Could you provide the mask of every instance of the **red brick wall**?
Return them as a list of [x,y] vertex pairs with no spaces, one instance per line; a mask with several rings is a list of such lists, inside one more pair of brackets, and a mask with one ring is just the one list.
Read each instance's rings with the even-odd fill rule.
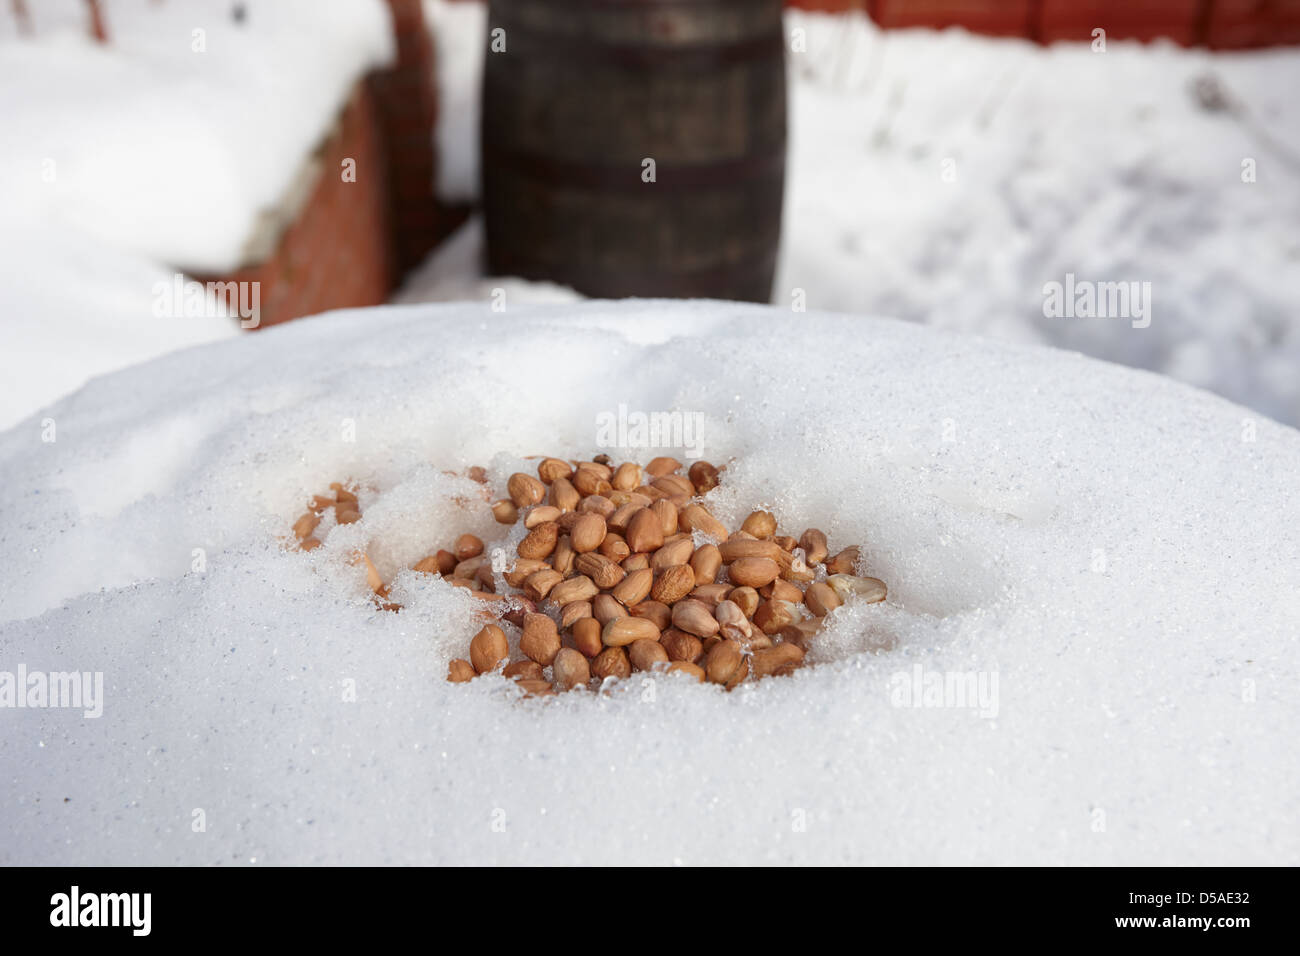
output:
[[991,35],[1014,36],[1030,36],[1037,6],[1033,0],[900,0],[871,0],[870,13],[874,20],[884,28],[928,27],[935,28],[961,26],[972,31]]
[[1215,0],[1207,18],[1205,41],[1210,47],[1220,49],[1236,49],[1285,44],[1300,44],[1300,0]]
[[1184,45],[1194,45],[1200,41],[1199,25],[1205,0],[1053,0],[1041,0],[1038,37],[1042,42],[1067,41],[1091,41],[1093,29],[1105,28],[1107,38],[1149,40],[1166,37]]
[[1091,41],[1093,28],[1105,28],[1108,39],[1137,39],[1145,41],[1164,36],[1184,45],[1207,45],[1218,50],[1300,43],[1300,0],[786,0],[789,6],[832,12],[863,9],[884,28],[960,26],[978,33],[1019,36],[1045,42],[1066,41]]

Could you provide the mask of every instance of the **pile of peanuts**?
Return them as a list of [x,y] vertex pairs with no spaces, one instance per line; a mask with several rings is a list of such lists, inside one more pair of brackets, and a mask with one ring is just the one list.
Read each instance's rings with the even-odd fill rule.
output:
[[[682,475],[682,462],[659,456],[644,467],[627,461],[616,466],[603,455],[586,462],[545,457],[535,475],[516,472],[507,479],[507,496],[491,504],[496,521],[509,526],[521,521],[526,532],[503,572],[495,572],[479,537],[462,534],[452,547],[418,561],[414,570],[435,574],[487,601],[495,618],[471,639],[468,658],[451,660],[447,680],[460,683],[496,671],[517,682],[527,695],[547,695],[645,671],[678,673],[731,688],[748,679],[787,674],[802,665],[805,654],[829,614],[848,601],[883,602],[887,587],[879,579],[857,575],[860,549],[851,546],[831,556],[826,535],[812,527],[797,538],[781,533],[771,512],[755,511],[733,532],[714,516],[701,498],[719,483],[719,468],[698,460]],[[514,658],[506,628],[519,632]],[[470,476],[486,484],[486,474],[477,467]]]

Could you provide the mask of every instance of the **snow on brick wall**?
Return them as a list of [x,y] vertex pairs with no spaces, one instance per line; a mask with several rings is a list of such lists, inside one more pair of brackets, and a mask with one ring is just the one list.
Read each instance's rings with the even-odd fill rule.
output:
[[[201,277],[215,281],[260,282],[261,326],[274,325],[296,317],[333,309],[384,303],[396,277],[397,242],[390,224],[390,184],[373,91],[365,81],[357,84],[337,124],[308,167],[315,181],[306,199],[279,236],[269,256],[230,275]],[[356,181],[344,181],[344,160],[355,161]]]
[[[400,276],[414,266],[461,221],[462,217],[438,204],[434,195],[436,164],[434,137],[437,109],[433,47],[419,0],[388,0],[398,56],[393,68],[372,73],[354,89],[335,129],[318,151],[310,170],[315,179],[308,198],[293,214],[270,255],[231,274],[210,279],[261,282],[261,326],[333,309],[384,303]],[[345,182],[341,166],[347,158],[355,161],[356,179]]]

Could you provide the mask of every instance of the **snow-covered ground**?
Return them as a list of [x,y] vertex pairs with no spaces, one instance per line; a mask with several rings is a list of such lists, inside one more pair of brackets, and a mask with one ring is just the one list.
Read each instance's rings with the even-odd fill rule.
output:
[[328,127],[358,76],[392,56],[390,20],[382,0],[274,0],[155,2],[151,0],[100,0],[111,44],[97,45],[87,35],[83,0],[27,2],[34,33],[19,39],[9,5],[0,10],[0,285],[5,307],[0,365],[0,427],[7,427],[92,377],[181,347],[233,336],[239,325],[224,316],[155,316],[156,283],[170,283],[178,269],[220,274],[239,265],[260,214],[275,206]]
[[[1041,48],[1027,42],[976,37],[957,30],[880,32],[862,15],[831,16],[789,11],[790,40],[790,148],[783,247],[772,301],[789,306],[798,289],[811,307],[893,317],[1020,342],[1046,343],[1165,374],[1212,390],[1288,424],[1300,423],[1300,101],[1300,52],[1293,48],[1233,55],[1112,41],[1103,54],[1079,43]],[[463,108],[477,96],[481,55],[485,22],[481,5],[425,0],[441,61],[443,192],[462,200],[476,190],[476,112]],[[1045,317],[1044,287],[1069,275],[1090,282],[1150,282],[1150,321]],[[413,281],[403,301],[452,299],[470,287],[463,276],[452,284]],[[1253,161],[1254,182],[1243,182],[1243,162]]]
[[[486,305],[418,306],[335,314],[172,355],[94,381],[48,410],[56,441],[29,427],[0,432],[0,479],[9,503],[0,533],[0,670],[103,672],[102,717],[67,709],[0,709],[0,862],[281,864],[298,862],[617,863],[1300,863],[1297,661],[1300,433],[1167,378],[1045,348],[991,342],[908,323],[773,309],[732,305],[632,301],[490,311]],[[400,570],[462,530],[501,536],[474,484],[445,472],[486,464],[498,493],[525,453],[593,454],[597,415],[619,407],[705,414],[704,456],[730,465],[714,506],[728,522],[763,504],[791,527],[822,526],[834,545],[862,543],[868,568],[891,586],[887,604],[846,608],[813,653],[818,666],[731,692],[668,678],[630,682],[612,694],[514,702],[500,678],[452,686],[442,678],[474,629],[467,592]],[[312,554],[281,547],[308,494],[346,477],[361,482],[362,521],[330,530]],[[980,706],[906,706],[912,685],[969,673],[986,693]],[[351,551],[367,547],[405,610],[375,611]]]

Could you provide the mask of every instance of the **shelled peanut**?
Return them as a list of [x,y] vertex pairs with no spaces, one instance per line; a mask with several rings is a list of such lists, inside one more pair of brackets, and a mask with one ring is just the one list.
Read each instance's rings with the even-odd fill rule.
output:
[[313,495],[306,511],[295,522],[292,529],[301,550],[310,551],[321,545],[321,540],[314,535],[324,512],[333,509],[336,523],[340,525],[348,524],[358,521],[361,516],[357,495],[341,483],[335,482],[330,485],[332,495]]
[[471,641],[469,659],[452,660],[447,679],[459,683],[496,670],[519,682],[527,694],[547,694],[641,671],[679,672],[731,688],[746,680],[789,673],[803,664],[806,651],[830,613],[848,601],[880,602],[887,596],[884,582],[856,574],[860,549],[851,546],[832,555],[825,533],[809,528],[798,538],[782,534],[772,513],[756,510],[733,532],[712,514],[702,497],[719,483],[719,468],[699,460],[684,475],[681,461],[656,457],[644,467],[599,456],[590,462],[543,458],[534,474],[514,473],[506,483],[507,496],[491,505],[501,525],[522,524],[525,532],[501,578],[509,592],[498,595],[498,582],[479,538],[468,535],[414,565],[493,602],[501,619],[521,632],[513,661],[505,631],[498,623],[488,624]]

